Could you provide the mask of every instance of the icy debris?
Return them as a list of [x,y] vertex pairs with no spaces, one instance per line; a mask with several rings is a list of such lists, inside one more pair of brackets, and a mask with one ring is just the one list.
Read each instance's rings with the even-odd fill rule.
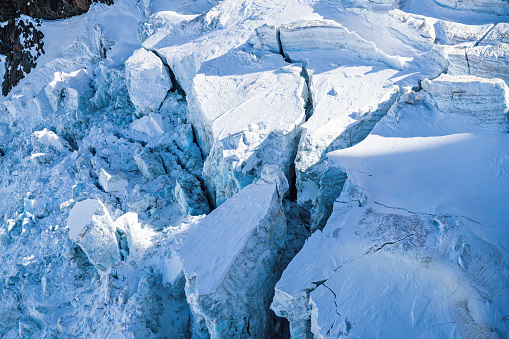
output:
[[431,81],[426,79],[422,83],[423,88],[431,97],[434,104],[442,111],[474,116],[487,123],[504,123],[508,122],[509,101],[509,88],[502,79],[487,79],[471,76],[457,76],[444,74],[439,77]]
[[448,7],[464,10],[473,10],[475,11],[492,13],[500,15],[509,15],[509,3],[504,0],[465,0],[461,1],[453,0],[434,0],[439,4]]
[[101,168],[99,179],[99,183],[105,192],[120,192],[128,186],[128,182],[121,173],[117,173],[107,168]]
[[290,167],[300,131],[297,127],[305,121],[305,104],[308,94],[305,80],[301,75],[301,68],[294,65],[285,66],[283,58],[278,54],[244,51],[239,49],[219,58],[204,63],[200,72],[193,80],[193,90],[188,94],[189,106],[189,118],[195,129],[202,151],[208,156],[203,171],[217,206],[254,180],[266,164],[276,164],[289,176]]
[[354,32],[351,32],[341,25],[333,21],[318,20],[312,21],[308,20],[304,20],[289,24],[283,24],[280,29],[280,33],[281,45],[284,52],[311,49],[346,49],[358,54],[361,59],[366,59],[377,60],[397,69],[402,69],[406,68],[406,62],[400,57],[387,55],[372,42],[364,39]]
[[268,309],[278,271],[278,259],[285,242],[286,222],[281,203],[282,193],[288,184],[283,173],[278,169],[271,167],[264,169],[262,178],[256,182],[247,186],[209,214],[195,227],[190,231],[181,248],[180,252],[186,277],[186,293],[193,315],[193,333],[198,337],[204,337],[208,335],[212,338],[235,337],[251,337],[262,338],[268,336]]
[[171,81],[168,73],[160,58],[153,53],[142,48],[135,51],[133,55],[126,61],[126,79],[130,98],[137,110],[142,115],[156,111],[162,103],[171,87]]
[[81,69],[70,73],[58,72],[54,73],[54,79],[45,87],[44,91],[54,112],[63,109],[68,112],[86,111],[87,102],[93,94],[91,83],[92,75],[90,71],[86,69]]
[[145,179],[149,180],[153,180],[159,176],[165,174],[166,172],[160,157],[156,154],[150,152],[144,149],[141,152],[134,155],[134,159],[139,170]]
[[104,272],[114,263],[120,261],[120,254],[116,236],[116,229],[112,219],[102,202],[96,199],[87,199],[76,203],[69,213],[67,224],[69,228],[69,238],[78,244],[87,255],[90,261],[99,271]]
[[37,151],[42,151],[49,150],[55,152],[63,151],[67,147],[67,141],[63,140],[56,134],[54,132],[45,128],[42,130],[33,132],[32,137],[32,144]]
[[135,120],[131,125],[131,129],[144,133],[151,137],[156,137],[161,136],[164,132],[163,122],[160,114],[155,113],[151,113],[147,116],[144,116],[139,119]]

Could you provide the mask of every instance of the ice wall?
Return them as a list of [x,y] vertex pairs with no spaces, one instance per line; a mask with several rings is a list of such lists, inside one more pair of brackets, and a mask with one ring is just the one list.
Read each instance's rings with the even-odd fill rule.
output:
[[188,95],[189,105],[189,118],[195,129],[201,149],[207,157],[203,171],[217,206],[254,180],[265,164],[277,164],[289,178],[290,167],[297,147],[300,126],[305,120],[305,103],[307,96],[307,88],[305,80],[301,75],[302,68],[295,65],[287,65],[280,55],[265,52],[245,51],[240,49],[204,64],[199,74],[194,78],[192,90]]
[[160,59],[152,52],[142,48],[135,51],[133,55],[126,61],[126,79],[130,98],[137,110],[141,115],[156,111],[161,105],[171,87],[171,82],[168,72]]
[[195,337],[230,338],[267,337],[269,333],[269,322],[268,307],[273,294],[274,285],[281,269],[278,265],[285,242],[286,222],[281,203],[282,198],[288,188],[285,176],[275,165],[265,167],[260,178],[254,183],[247,186],[209,214],[189,233],[181,248],[180,252],[186,277],[186,293],[193,315],[193,332]]
[[483,122],[495,124],[504,124],[508,122],[509,102],[509,88],[502,79],[488,79],[471,76],[457,76],[444,74],[439,77],[431,81],[426,79],[422,84],[424,90],[429,93],[433,103],[442,111],[478,117]]

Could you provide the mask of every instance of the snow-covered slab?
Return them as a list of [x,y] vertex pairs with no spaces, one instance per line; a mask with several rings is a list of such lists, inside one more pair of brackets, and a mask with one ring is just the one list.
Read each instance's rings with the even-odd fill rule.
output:
[[483,122],[499,124],[504,124],[508,122],[509,102],[509,88],[503,80],[499,79],[488,79],[471,76],[457,76],[444,74],[439,77],[431,81],[426,79],[422,84],[424,90],[429,93],[434,104],[442,111],[474,116],[478,117]]
[[142,48],[135,51],[133,55],[126,61],[126,80],[130,98],[140,114],[147,114],[157,110],[161,105],[171,87],[171,81],[168,73],[160,58],[153,53]]
[[357,53],[361,59],[371,59],[383,62],[397,69],[402,69],[406,68],[405,60],[397,56],[389,56],[375,46],[375,44],[362,38],[354,32],[351,32],[343,26],[333,21],[317,20],[302,20],[288,24],[283,24],[280,28],[280,35],[281,45],[284,52],[289,51],[312,49],[346,49]]
[[292,157],[297,145],[298,127],[305,119],[305,104],[307,97],[307,86],[300,65],[288,65],[280,55],[268,52],[238,49],[222,57],[204,63],[200,71],[193,80],[192,92],[188,93],[189,109],[189,118],[197,133],[198,140],[203,152],[208,156],[204,169],[204,174],[207,178],[217,205],[257,178],[264,164],[277,164],[288,176]]
[[120,254],[115,233],[116,231],[113,221],[105,206],[98,199],[87,199],[76,203],[69,213],[67,224],[69,228],[69,238],[78,244],[86,254],[92,264],[100,271],[106,271],[114,263],[120,261]]
[[[290,58],[304,62],[310,80],[310,90],[313,114],[306,123],[302,125],[303,131],[296,160],[296,168],[298,185],[307,180],[317,181],[325,168],[325,153],[332,150],[351,146],[364,138],[379,119],[385,115],[397,97],[399,87],[390,79],[398,75],[398,71],[387,67],[381,63],[372,63],[364,62],[355,57],[355,53],[343,53],[339,56],[331,56],[329,51],[314,51],[312,52],[289,52]],[[363,122],[369,124],[363,134],[361,125]]]
[[276,287],[276,293],[272,307],[279,316],[285,316],[290,320],[292,337],[304,339],[310,320],[312,333],[318,337],[333,338],[346,334],[364,337],[400,337],[408,335],[416,337],[455,337],[493,335],[494,328],[506,328],[501,315],[507,313],[508,290],[501,283],[505,274],[509,239],[506,229],[509,219],[506,212],[509,195],[509,174],[504,170],[509,164],[506,158],[499,155],[509,152],[509,137],[500,130],[480,127],[476,118],[431,110],[422,105],[405,105],[396,113],[384,117],[365,140],[355,146],[329,153],[332,162],[347,172],[349,179],[323,231],[315,232],[286,269]]
[[244,337],[249,333],[255,337],[265,337],[267,333],[267,311],[276,277],[278,251],[284,246],[285,240],[286,223],[281,203],[282,198],[288,187],[284,174],[274,166],[269,166],[264,169],[262,176],[257,182],[247,186],[209,214],[195,227],[190,232],[182,245],[180,252],[187,281],[186,286],[186,294],[195,318],[194,331],[198,333],[207,331],[212,338],[236,336]]

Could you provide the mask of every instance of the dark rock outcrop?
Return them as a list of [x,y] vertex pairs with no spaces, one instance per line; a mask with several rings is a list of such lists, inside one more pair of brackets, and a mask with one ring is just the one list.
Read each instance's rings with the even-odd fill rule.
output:
[[[0,21],[4,23],[0,27],[0,54],[5,55],[5,71],[2,84],[2,95],[6,96],[13,87],[27,74],[36,66],[36,59],[44,53],[43,44],[43,33],[37,29],[40,25],[40,19],[51,20],[60,19],[82,14],[87,12],[93,2],[101,2],[110,5],[114,0],[0,0]],[[21,15],[25,15],[29,17],[21,17]]]

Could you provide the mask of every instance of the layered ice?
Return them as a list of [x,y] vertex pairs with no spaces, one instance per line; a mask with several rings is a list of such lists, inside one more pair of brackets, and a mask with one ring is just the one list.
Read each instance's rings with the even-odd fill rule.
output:
[[283,51],[292,51],[310,49],[346,49],[357,53],[361,59],[369,59],[383,62],[397,69],[404,69],[406,65],[404,60],[397,56],[389,56],[375,46],[375,44],[362,38],[354,32],[350,32],[347,28],[333,21],[319,21],[304,20],[293,23],[280,25],[280,40]]
[[189,233],[180,250],[186,277],[186,293],[193,315],[193,336],[215,338],[236,337],[240,338],[249,337],[263,338],[269,335],[269,319],[268,308],[276,280],[281,269],[278,264],[285,242],[286,222],[281,203],[282,198],[288,187],[285,175],[275,165],[265,167],[259,180],[247,186],[209,214]]
[[130,99],[140,114],[147,114],[158,109],[161,105],[171,87],[171,82],[169,74],[162,62],[160,58],[153,53],[142,48],[135,51],[133,55],[126,61],[126,78]]
[[504,0],[484,0],[480,1],[472,0],[465,0],[461,1],[455,0],[435,0],[438,4],[449,7],[464,10],[472,10],[476,11],[493,13],[499,15],[509,15],[509,4]]
[[305,121],[305,102],[307,98],[307,88],[305,80],[301,75],[301,67],[286,64],[280,55],[239,49],[222,57],[205,63],[198,75],[194,78],[192,90],[188,95],[189,105],[189,118],[194,127],[203,153],[208,156],[204,168],[204,173],[213,194],[217,206],[254,180],[265,164],[276,164],[289,176],[290,167],[296,148],[299,132],[298,126]]
[[422,82],[423,89],[429,94],[433,102],[441,111],[473,116],[477,117],[482,121],[487,123],[504,124],[508,123],[509,101],[509,88],[503,80],[499,79],[488,79],[471,76],[457,76],[444,74],[433,80],[426,80]]

